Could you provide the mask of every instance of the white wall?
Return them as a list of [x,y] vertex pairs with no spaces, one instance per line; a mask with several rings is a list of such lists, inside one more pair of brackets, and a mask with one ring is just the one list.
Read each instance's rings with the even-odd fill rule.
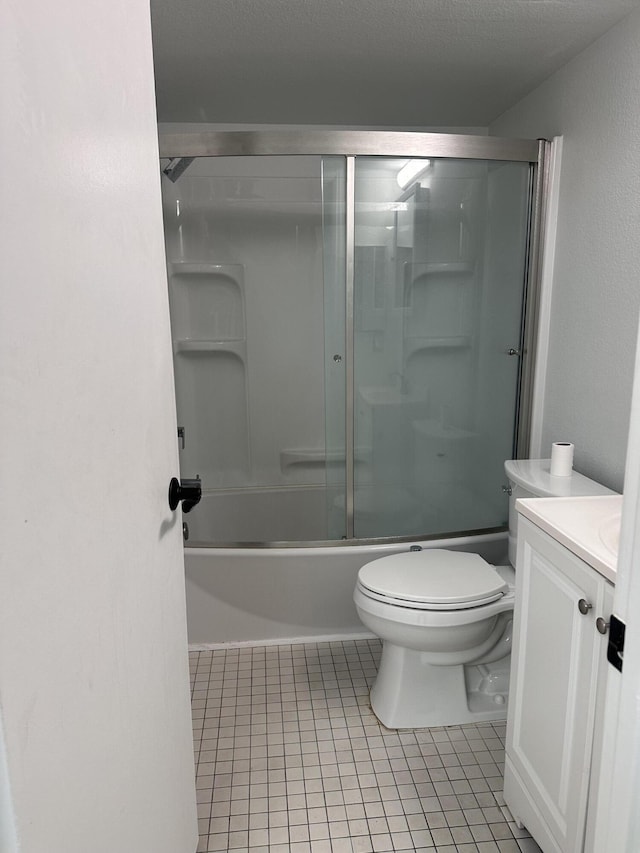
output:
[[549,361],[543,424],[543,453],[553,440],[569,440],[576,444],[575,468],[616,490],[622,489],[640,297],[640,34],[640,11],[636,11],[579,55],[490,126],[490,135],[551,138],[559,134],[564,137],[551,323]]

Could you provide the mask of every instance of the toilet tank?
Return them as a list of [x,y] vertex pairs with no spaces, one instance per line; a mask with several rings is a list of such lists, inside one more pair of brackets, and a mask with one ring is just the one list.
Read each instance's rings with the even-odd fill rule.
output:
[[505,470],[510,486],[508,550],[509,562],[515,567],[517,547],[517,512],[515,508],[515,501],[520,498],[551,497],[564,497],[596,495],[612,495],[616,493],[602,485],[574,471],[570,476],[562,477],[550,475],[550,459],[525,459],[523,460],[509,460],[505,462]]

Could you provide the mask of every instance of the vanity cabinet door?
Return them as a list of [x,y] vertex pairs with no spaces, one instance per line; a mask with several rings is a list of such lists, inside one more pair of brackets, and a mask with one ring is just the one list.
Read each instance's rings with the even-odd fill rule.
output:
[[603,612],[606,581],[582,561],[526,519],[519,520],[516,597],[505,776],[505,799],[516,820],[524,824],[545,852],[578,853],[583,847],[600,658],[604,659],[602,638],[595,628],[595,618]]

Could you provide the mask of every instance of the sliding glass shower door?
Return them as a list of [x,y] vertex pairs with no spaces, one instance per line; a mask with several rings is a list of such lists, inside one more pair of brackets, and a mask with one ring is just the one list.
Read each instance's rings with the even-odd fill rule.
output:
[[354,455],[368,463],[354,469],[354,536],[358,538],[435,535],[500,527],[506,522],[506,505],[502,490],[504,462],[514,451],[528,231],[530,166],[524,162],[366,157],[355,159],[354,379],[355,400]]
[[203,501],[186,519],[191,544],[285,542],[302,542],[344,537],[345,445],[344,275],[345,165],[344,157],[220,157],[198,157],[164,173],[163,199],[182,477],[202,478]]
[[527,401],[532,379],[532,291],[536,254],[532,235],[540,207],[543,146],[533,141],[435,134],[265,131],[160,138],[168,160],[163,162],[163,195],[182,477],[202,476],[203,501],[187,518],[191,544],[288,544],[435,537],[499,529],[507,524],[508,505],[503,489],[503,461],[527,450]]

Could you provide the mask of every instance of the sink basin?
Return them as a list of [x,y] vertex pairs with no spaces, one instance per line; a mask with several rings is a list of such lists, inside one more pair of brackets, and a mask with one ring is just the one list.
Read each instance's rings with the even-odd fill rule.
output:
[[621,520],[620,513],[610,517],[602,523],[599,529],[599,536],[602,543],[609,552],[617,557],[619,548],[620,528]]
[[394,406],[420,403],[425,401],[416,395],[412,394],[403,394],[399,389],[392,387],[377,387],[373,386],[369,387],[364,386],[359,389],[359,393],[362,399],[371,406]]
[[518,511],[610,581],[615,584],[622,503],[622,495],[586,495],[580,496],[518,499],[515,506]]

